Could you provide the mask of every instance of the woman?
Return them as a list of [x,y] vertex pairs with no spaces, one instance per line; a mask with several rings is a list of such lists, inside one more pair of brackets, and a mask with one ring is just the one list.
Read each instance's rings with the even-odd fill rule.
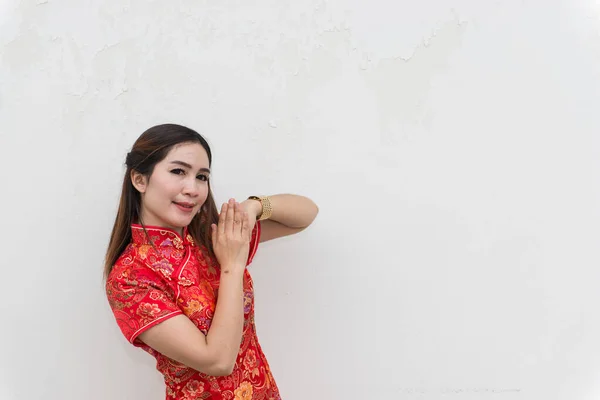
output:
[[280,399],[279,392],[257,338],[254,322],[254,303],[252,279],[246,267],[253,259],[259,243],[299,232],[311,224],[318,212],[317,206],[307,198],[295,195],[251,196],[240,204],[231,198],[217,210],[210,188],[211,149],[203,137],[191,129],[179,125],[168,124],[151,127],[139,137],[128,154],[119,207],[106,255],[105,272],[107,297],[119,327],[129,342],[153,355],[157,361],[157,369],[164,375],[167,399]]

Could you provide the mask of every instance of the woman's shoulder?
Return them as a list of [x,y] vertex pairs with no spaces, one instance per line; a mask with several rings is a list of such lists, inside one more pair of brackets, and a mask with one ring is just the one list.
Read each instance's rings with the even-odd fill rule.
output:
[[168,293],[176,292],[181,270],[185,265],[195,264],[201,270],[200,266],[208,267],[209,270],[216,270],[215,262],[211,257],[202,254],[197,248],[192,256],[186,251],[167,246],[163,248],[148,244],[130,243],[117,259],[107,278],[107,286],[124,290],[128,290],[134,287],[151,287],[162,290]]
[[107,278],[107,283],[130,284],[144,284],[161,285],[163,282],[162,276],[148,262],[148,254],[149,250],[132,244],[129,244],[115,262],[112,269]]

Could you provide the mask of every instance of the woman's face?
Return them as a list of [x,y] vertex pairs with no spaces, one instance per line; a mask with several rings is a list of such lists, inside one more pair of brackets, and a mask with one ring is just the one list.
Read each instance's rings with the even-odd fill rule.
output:
[[202,146],[197,143],[183,143],[172,148],[164,159],[157,163],[149,179],[134,171],[132,175],[132,183],[141,194],[141,220],[142,224],[170,228],[182,234],[183,227],[188,225],[204,203],[209,193],[208,179],[210,173],[208,155]]

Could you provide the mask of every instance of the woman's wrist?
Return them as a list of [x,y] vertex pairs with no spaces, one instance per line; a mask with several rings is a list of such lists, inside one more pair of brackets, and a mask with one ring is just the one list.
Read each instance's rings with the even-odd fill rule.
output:
[[249,216],[252,220],[256,220],[257,216],[261,214],[262,212],[262,204],[259,200],[251,199],[247,199],[241,203],[245,208],[249,215]]
[[220,266],[221,277],[230,276],[234,278],[236,278],[239,276],[243,276],[245,268],[245,264],[232,262],[233,263],[228,263]]

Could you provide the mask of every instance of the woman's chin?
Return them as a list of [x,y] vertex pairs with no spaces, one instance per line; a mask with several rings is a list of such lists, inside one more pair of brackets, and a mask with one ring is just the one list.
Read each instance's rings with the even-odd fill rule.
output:
[[193,216],[191,217],[187,217],[183,218],[181,217],[177,218],[173,218],[171,221],[171,225],[177,228],[178,229],[182,229],[190,224],[193,218]]

